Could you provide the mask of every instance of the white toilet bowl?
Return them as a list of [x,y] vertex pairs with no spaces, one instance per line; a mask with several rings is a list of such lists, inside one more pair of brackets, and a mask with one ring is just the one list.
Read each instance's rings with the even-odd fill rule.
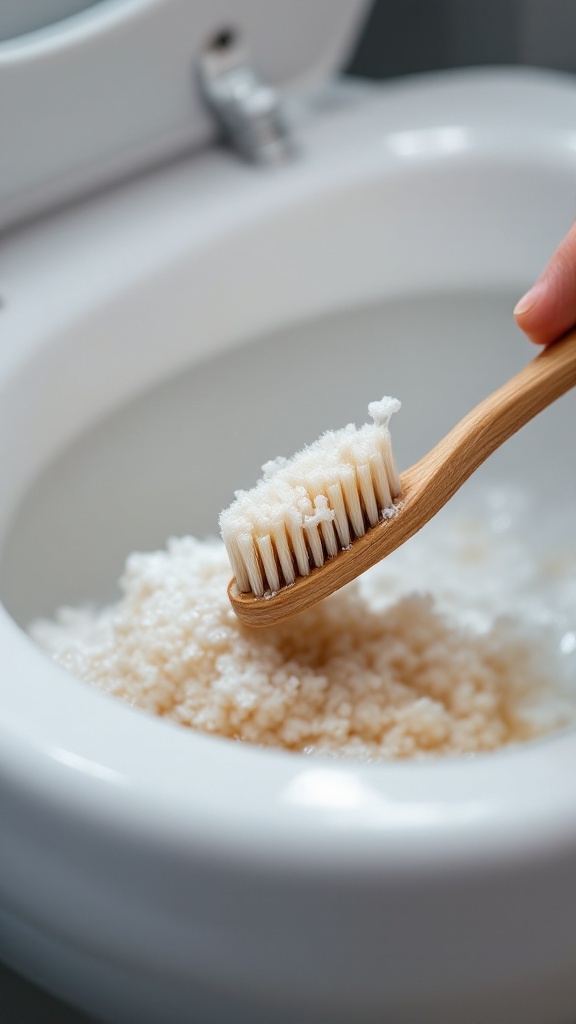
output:
[[[534,354],[512,323],[511,308],[568,227],[573,213],[576,160],[576,87],[571,80],[537,73],[469,72],[374,88],[333,86],[301,117],[298,158],[272,172],[253,172],[224,153],[205,153],[19,230],[3,243],[0,366],[0,768],[0,957],[71,1002],[110,1021],[380,1022],[425,1024],[567,1024],[576,1017],[576,738],[572,732],[497,754],[431,763],[354,764],[261,750],[198,735],[139,712],[76,681],[36,649],[21,627],[64,602],[106,599],[128,551],[161,545],[169,534],[214,532],[216,512],[268,457],[293,449],[326,427],[362,417],[367,401],[389,391],[404,399],[395,441],[401,467],[419,457],[474,403]],[[542,415],[485,466],[472,486],[510,478],[564,507],[576,499],[572,451],[576,406],[573,394]]]

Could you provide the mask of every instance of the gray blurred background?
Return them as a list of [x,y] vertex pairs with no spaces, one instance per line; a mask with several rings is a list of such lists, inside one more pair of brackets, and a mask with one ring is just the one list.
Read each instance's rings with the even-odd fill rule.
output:
[[349,73],[378,79],[417,72],[477,65],[515,64],[550,68],[576,73],[576,0],[375,0],[348,67]]
[[[375,0],[345,69],[348,74],[376,79],[462,66],[510,64],[544,67],[576,73],[576,0]],[[0,1021],[4,1024],[86,1024],[88,1019],[47,996],[0,966]],[[18,36],[79,12],[101,0],[9,0],[0,0],[0,41]]]
[[[565,71],[576,71],[576,0],[375,0],[347,70],[351,73],[376,79],[422,71],[473,65],[516,64],[549,67]],[[0,0],[0,41],[43,27],[94,5],[102,0]]]

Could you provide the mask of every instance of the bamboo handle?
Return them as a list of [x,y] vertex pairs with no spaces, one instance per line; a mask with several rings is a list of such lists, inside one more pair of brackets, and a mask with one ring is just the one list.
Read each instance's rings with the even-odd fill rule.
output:
[[512,378],[471,410],[409,473],[414,484],[429,485],[438,474],[445,474],[445,491],[449,491],[442,505],[492,453],[546,407],[576,385],[576,331],[572,331],[557,342],[545,349]]
[[238,593],[233,579],[227,591],[238,618],[250,626],[272,625],[311,606],[351,581],[397,548],[422,528],[446,503],[478,467],[502,444],[541,411],[576,384],[576,330],[542,352],[515,376],[468,413],[438,445],[413,467],[401,474],[402,505],[395,516],[370,528],[365,535],[354,540],[349,549],[340,552],[322,566],[301,577],[269,599]]

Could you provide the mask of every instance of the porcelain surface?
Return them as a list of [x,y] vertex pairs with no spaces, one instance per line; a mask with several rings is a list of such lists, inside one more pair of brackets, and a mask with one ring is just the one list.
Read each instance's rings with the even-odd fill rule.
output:
[[[377,88],[330,88],[299,114],[300,155],[270,174],[240,166],[227,153],[209,152],[20,230],[3,242],[0,368],[0,651],[0,806],[3,823],[0,880],[0,956],[47,987],[110,1021],[270,1021],[392,1021],[563,1024],[576,1014],[576,790],[574,733],[493,755],[431,763],[361,765],[263,751],[186,732],[92,691],[49,662],[22,631],[29,618],[67,600],[107,597],[106,580],[130,548],[161,543],[172,532],[205,531],[230,489],[230,471],[248,472],[273,443],[287,447],[329,424],[359,417],[385,371],[405,401],[401,465],[417,457],[468,408],[534,354],[513,327],[510,311],[571,223],[576,165],[576,88],[570,79],[537,73],[468,72]],[[575,502],[576,484],[558,473],[574,423],[574,396],[568,396],[496,457],[479,481],[510,476],[531,487],[535,462],[543,464],[539,485],[561,505]],[[157,463],[145,494],[139,485],[151,442]],[[286,416],[276,416],[275,384]],[[181,483],[188,450],[191,479]]]

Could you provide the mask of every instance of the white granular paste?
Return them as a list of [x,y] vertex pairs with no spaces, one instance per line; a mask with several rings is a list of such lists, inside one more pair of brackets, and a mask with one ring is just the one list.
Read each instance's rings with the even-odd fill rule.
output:
[[30,628],[34,636],[64,667],[101,690],[193,729],[268,747],[371,759],[474,753],[529,739],[573,723],[576,718],[576,553],[541,553],[519,538],[518,522],[527,514],[515,498],[493,493],[473,516],[447,514],[353,585],[281,626],[252,632],[237,621],[226,597],[230,571],[223,544],[186,538],[170,541],[166,551],[130,555],[122,582],[123,596],[117,605],[101,611],[61,609],[55,622],[39,621]]

